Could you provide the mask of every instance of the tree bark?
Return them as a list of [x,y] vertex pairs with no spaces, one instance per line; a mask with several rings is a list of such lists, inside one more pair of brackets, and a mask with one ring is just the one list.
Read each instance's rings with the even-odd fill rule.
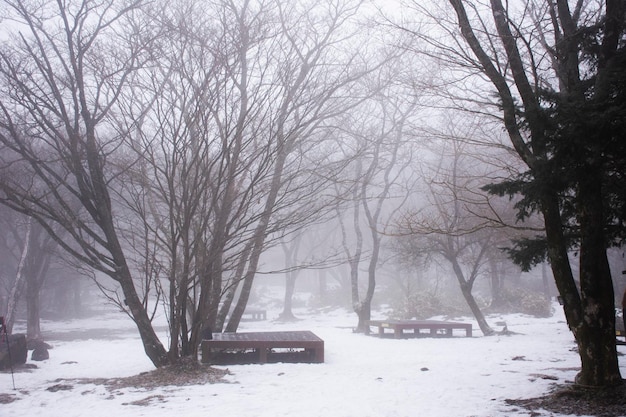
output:
[[615,338],[615,317],[613,284],[608,261],[603,227],[604,223],[602,190],[600,168],[589,166],[584,171],[584,177],[579,180],[580,185],[578,193],[581,233],[580,256],[580,287],[582,314],[582,319],[573,330],[577,341],[582,362],[581,370],[576,379],[578,384],[594,386],[609,386],[622,384],[617,356]]
[[122,276],[119,280],[125,299],[126,304],[130,311],[131,317],[135,323],[141,338],[145,353],[152,362],[154,366],[158,368],[172,363],[167,352],[155,332],[150,319],[137,293],[129,272]]

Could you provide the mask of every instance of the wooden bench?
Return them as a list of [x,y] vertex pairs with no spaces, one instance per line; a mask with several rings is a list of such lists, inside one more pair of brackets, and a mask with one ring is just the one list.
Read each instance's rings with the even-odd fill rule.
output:
[[291,363],[324,363],[324,341],[309,331],[284,331],[282,332],[255,332],[233,333],[214,333],[212,340],[205,340],[201,341],[202,362],[221,365],[235,364],[268,363],[286,362]]
[[[373,320],[369,322],[369,326],[378,327],[378,335],[383,337],[389,334],[386,330],[391,330],[393,337],[398,338],[418,337],[429,336],[433,337],[436,336],[453,337],[453,330],[464,330],[466,337],[472,337],[472,323],[463,323],[432,320]],[[422,332],[424,329],[426,333]]]
[[267,319],[267,315],[266,310],[256,309],[246,309],[243,314],[242,316],[242,320],[253,321],[258,321],[265,320]]

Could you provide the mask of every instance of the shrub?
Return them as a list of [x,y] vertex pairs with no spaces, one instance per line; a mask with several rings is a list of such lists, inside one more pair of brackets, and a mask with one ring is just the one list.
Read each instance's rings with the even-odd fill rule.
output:
[[534,316],[535,317],[549,317],[553,314],[550,300],[544,294],[520,287],[510,288],[507,287],[502,290],[500,303],[497,307],[493,306],[490,310],[493,312],[504,313],[520,313]]
[[443,304],[440,298],[428,292],[420,292],[406,296],[392,304],[393,311],[392,313],[393,317],[401,319],[424,319],[440,315],[463,315],[467,313],[466,309],[458,307],[466,307],[464,303],[451,305]]

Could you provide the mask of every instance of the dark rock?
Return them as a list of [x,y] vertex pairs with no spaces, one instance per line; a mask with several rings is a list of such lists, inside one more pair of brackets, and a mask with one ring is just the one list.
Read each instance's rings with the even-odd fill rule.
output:
[[26,363],[28,350],[27,347],[26,336],[23,334],[16,334],[12,335],[4,335],[0,336],[0,370],[10,368],[15,365],[22,365]]
[[45,345],[46,344],[42,344],[36,347],[35,347],[31,355],[31,360],[36,361],[41,361],[49,359],[49,354],[48,350]]
[[31,360],[36,361],[41,361],[49,359],[49,354],[48,349],[52,348],[51,346],[40,339],[35,339],[33,340],[29,340],[28,345],[29,343],[29,349],[32,349],[33,351],[31,355]]
[[38,347],[43,346],[47,349],[52,349],[52,346],[41,339],[28,339],[27,344],[28,350],[33,350],[37,348]]

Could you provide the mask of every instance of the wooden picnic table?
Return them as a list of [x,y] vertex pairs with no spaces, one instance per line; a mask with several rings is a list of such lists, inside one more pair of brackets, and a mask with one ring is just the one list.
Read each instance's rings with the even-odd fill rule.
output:
[[253,332],[231,333],[213,333],[211,340],[205,340],[201,341],[202,362],[216,364],[230,364],[291,362],[324,363],[324,341],[310,331],[281,331],[279,332]]
[[[465,331],[465,336],[472,337],[472,323],[464,323],[433,320],[370,320],[369,326],[378,327],[378,334],[382,337],[390,333],[385,330],[392,330],[394,338],[402,338],[428,336],[438,336],[453,337],[453,330],[461,330]],[[421,331],[426,329],[426,333]]]

